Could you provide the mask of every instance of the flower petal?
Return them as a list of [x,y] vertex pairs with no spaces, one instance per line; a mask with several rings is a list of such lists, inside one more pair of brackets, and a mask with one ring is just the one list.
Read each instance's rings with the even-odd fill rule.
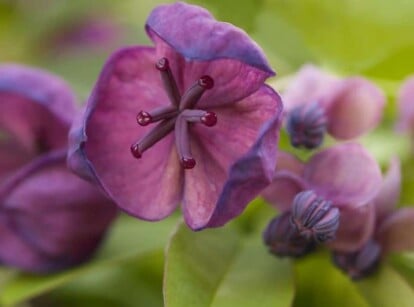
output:
[[377,232],[377,237],[383,248],[385,252],[398,252],[414,250],[414,208],[406,207],[399,209],[392,214],[387,217],[381,224]]
[[374,201],[376,212],[377,220],[380,221],[395,208],[399,199],[401,190],[401,165],[400,161],[398,157],[394,157],[391,161],[387,172],[383,179],[379,193],[375,196]]
[[238,60],[268,73],[273,74],[261,49],[257,44],[253,42],[245,32],[228,23],[216,21],[210,13],[205,9],[198,6],[179,2],[172,4],[159,6],[152,11],[146,22],[146,30],[153,40],[155,35],[159,36],[187,59],[193,60],[208,61],[220,58],[229,58]]
[[15,169],[23,165],[27,162],[32,158],[33,158],[33,154],[28,152],[23,146],[16,141],[12,139],[10,135],[0,135],[0,183]]
[[94,178],[111,198],[123,209],[135,216],[149,220],[159,220],[170,214],[174,210],[181,199],[182,191],[182,171],[174,147],[173,134],[169,135],[156,144],[143,154],[143,158],[139,160],[133,157],[130,151],[131,144],[140,139],[152,126],[142,127],[137,124],[136,116],[140,110],[149,111],[159,106],[168,105],[169,101],[161,83],[161,78],[154,66],[156,62],[154,49],[150,48],[133,47],[120,50],[109,59],[102,72],[87,105],[84,116],[75,123],[71,133],[71,143],[69,165],[85,177]]
[[345,207],[340,209],[340,221],[335,240],[329,243],[329,247],[337,251],[344,252],[352,252],[357,250],[363,246],[370,238],[374,234],[375,220],[375,209],[372,203],[355,208],[351,207]]
[[165,5],[157,7],[148,18],[146,28],[149,35],[155,44],[158,58],[165,57],[169,59],[174,77],[182,94],[202,76],[207,75],[214,79],[214,89],[205,92],[197,105],[201,108],[213,107],[236,102],[250,95],[258,89],[268,77],[274,75],[260,47],[248,37],[246,33],[228,23],[217,22],[206,10],[200,7],[183,3],[177,3],[170,5]]
[[414,125],[414,106],[413,102],[414,96],[414,75],[407,78],[403,83],[399,90],[398,97],[398,114],[399,112],[396,128],[401,131],[413,131]]
[[328,112],[328,132],[335,137],[339,139],[351,139],[359,136],[369,131],[377,126],[382,117],[383,111],[385,104],[385,96],[381,89],[372,83],[365,79],[360,77],[347,78],[341,82],[341,86],[330,99]]
[[[79,178],[67,170],[63,159],[61,162],[51,162],[40,167],[27,174],[21,183],[10,190],[8,194],[2,201],[2,210],[5,224],[9,226],[6,232],[9,236],[10,242],[5,245],[14,248],[15,260],[8,255],[13,251],[0,252],[0,260],[7,264],[19,266],[26,270],[38,272],[62,269],[85,260],[90,257],[101,240],[109,224],[115,216],[116,210],[115,206],[99,192],[97,188]],[[27,251],[28,255],[20,255],[21,248]]]
[[368,203],[376,195],[379,190],[382,178],[381,172],[379,166],[373,157],[360,145],[356,143],[340,144],[324,150],[314,155],[305,166],[304,174],[304,178],[308,183],[310,188],[314,190],[320,196],[332,201],[337,207],[348,206],[359,206]]
[[285,107],[285,111],[289,112],[296,107],[303,104],[317,102],[323,106],[325,106],[327,97],[331,92],[335,90],[339,82],[338,78],[320,69],[313,65],[308,64],[301,67],[282,95]]
[[242,212],[245,207],[263,188],[269,184],[273,176],[282,107],[281,99],[269,86],[262,86],[259,91],[230,107],[216,109],[218,120],[217,125],[211,128],[207,128],[200,125],[194,126],[191,146],[194,157],[198,164],[195,168],[185,173],[185,180],[184,201],[183,205],[186,222],[193,229],[221,226]]
[[37,69],[16,65],[9,64],[0,66],[0,129],[11,135],[29,151],[34,153],[65,146],[67,141],[67,133],[72,120],[76,112],[74,96],[66,83],[58,77]]

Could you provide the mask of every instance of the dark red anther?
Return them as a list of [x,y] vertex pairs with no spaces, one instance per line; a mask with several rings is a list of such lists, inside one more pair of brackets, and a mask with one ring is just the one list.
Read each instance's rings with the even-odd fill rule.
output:
[[195,167],[196,163],[196,161],[192,158],[185,158],[185,157],[181,159],[182,165],[184,168],[185,169],[191,169]]
[[213,112],[206,112],[201,118],[201,122],[205,125],[209,127],[216,125],[217,121],[217,117],[215,113]]
[[165,71],[169,69],[169,62],[167,58],[163,57],[164,58],[159,59],[157,63],[156,64],[156,68],[161,71]]
[[137,119],[137,123],[142,126],[145,126],[152,122],[152,117],[149,113],[144,111],[140,111],[137,116],[136,119]]
[[142,157],[142,154],[139,148],[138,144],[133,144],[130,149],[131,149],[131,152],[134,157],[138,159]]
[[198,84],[205,89],[211,89],[214,85],[214,81],[210,76],[206,75],[204,75],[198,80]]

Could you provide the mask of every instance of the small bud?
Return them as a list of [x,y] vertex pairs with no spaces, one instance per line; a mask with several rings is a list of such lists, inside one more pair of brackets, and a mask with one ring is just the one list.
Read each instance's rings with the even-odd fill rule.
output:
[[322,243],[335,239],[335,234],[339,226],[339,218],[340,214],[338,209],[332,206],[331,202],[318,197],[313,191],[309,190],[307,191],[301,192],[296,195],[293,201],[292,210],[292,221],[302,235],[308,238],[313,238],[318,243]]
[[287,116],[286,129],[289,135],[292,146],[297,147],[304,147],[308,149],[313,149],[318,147],[322,144],[325,132],[326,132],[327,121],[324,110],[322,108],[317,102],[302,105],[292,110]]
[[279,257],[289,256],[290,257],[300,257],[312,251],[315,246],[314,242],[301,235],[291,221],[291,216],[290,212],[286,212],[281,215],[273,219],[268,225],[263,234],[263,239],[269,250],[273,254]]
[[337,267],[347,274],[354,280],[358,280],[363,278],[373,273],[377,268],[379,264],[381,256],[381,248],[379,244],[372,239],[359,250],[355,252],[351,253],[341,253],[337,252],[333,254],[333,261]]

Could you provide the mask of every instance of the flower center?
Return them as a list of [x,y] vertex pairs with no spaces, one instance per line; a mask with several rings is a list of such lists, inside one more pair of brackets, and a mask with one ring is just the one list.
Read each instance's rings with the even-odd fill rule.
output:
[[316,102],[299,106],[293,109],[288,115],[286,123],[286,129],[289,135],[292,146],[297,147],[304,147],[308,149],[313,149],[318,147],[323,142],[323,138],[326,131],[327,121],[323,108]]
[[174,130],[177,151],[183,168],[188,169],[195,168],[196,162],[191,153],[189,134],[188,130],[190,125],[196,123],[201,123],[208,127],[214,126],[217,122],[217,118],[215,113],[195,108],[197,103],[200,99],[206,90],[213,88],[214,82],[212,78],[208,75],[202,76],[180,96],[177,84],[170,68],[169,61],[165,58],[161,58],[155,65],[160,72],[161,78],[166,92],[170,102],[170,105],[154,109],[150,111],[141,110],[136,117],[137,123],[141,126],[146,126],[150,124],[158,122],[158,124],[140,139],[131,146],[131,151],[134,157],[141,158],[144,151],[148,149],[167,135]]

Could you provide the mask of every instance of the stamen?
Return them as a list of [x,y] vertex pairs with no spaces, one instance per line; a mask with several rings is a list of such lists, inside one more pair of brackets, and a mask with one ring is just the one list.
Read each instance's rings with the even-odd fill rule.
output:
[[[185,169],[191,169],[195,167],[196,163],[194,159],[191,154],[190,145],[189,143],[188,124],[185,118],[185,115],[180,114],[176,119],[175,128],[175,135],[177,151],[181,161],[182,165]],[[188,111],[190,110],[185,110]]]
[[206,112],[206,114],[205,115],[201,117],[201,122],[206,125],[206,126],[211,127],[215,125],[216,125],[217,121],[217,117],[215,113],[213,112]]
[[198,122],[203,124],[206,126],[210,127],[214,126],[217,122],[217,117],[215,113],[207,111],[195,109],[189,110],[187,109],[181,112],[182,119],[183,118],[184,119],[188,122]]
[[178,111],[175,107],[171,106],[166,106],[168,107],[161,107],[153,110],[149,112],[144,111],[140,111],[137,116],[137,123],[142,126],[145,126],[151,123],[153,123],[164,119],[168,119],[173,117],[177,115]]
[[205,91],[210,89],[214,86],[214,82],[212,78],[209,76],[202,76],[199,80],[188,89],[184,94],[181,99],[179,108],[180,110],[187,109],[192,109],[200,99],[203,94]]
[[134,157],[138,159],[142,156],[143,152],[152,146],[163,138],[173,130],[174,128],[175,119],[174,118],[162,121],[157,126],[152,129],[138,141],[131,145],[131,152]]
[[181,98],[176,82],[170,68],[169,62],[167,58],[163,57],[164,58],[159,59],[157,63],[156,64],[156,68],[161,72],[161,76],[163,83],[165,89],[170,101],[174,106],[178,107],[180,102]]

